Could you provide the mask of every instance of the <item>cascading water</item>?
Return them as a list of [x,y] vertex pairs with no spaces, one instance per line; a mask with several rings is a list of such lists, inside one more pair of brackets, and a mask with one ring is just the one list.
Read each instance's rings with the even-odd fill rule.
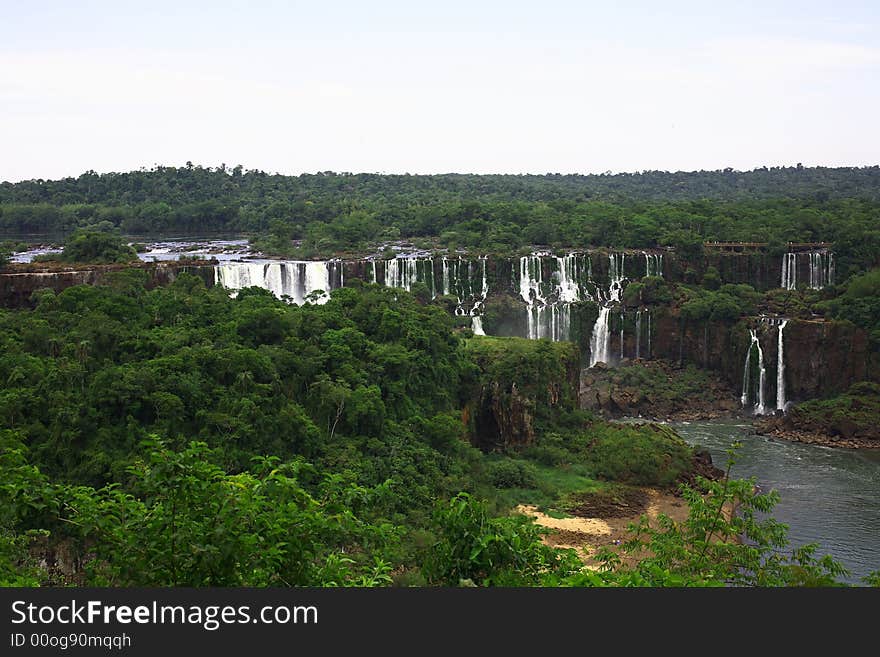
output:
[[657,277],[663,277],[663,270],[662,266],[663,256],[662,254],[651,254],[644,251],[646,270],[645,276],[648,277],[652,276]]
[[343,283],[343,269],[341,261],[276,261],[272,262],[228,262],[215,266],[215,283],[233,291],[233,296],[239,290],[253,286],[269,290],[279,298],[287,298],[293,303],[301,306],[312,293],[321,292],[314,299],[315,303],[322,304],[328,302],[330,291],[341,287]]
[[542,269],[541,260],[539,254],[520,257],[520,284],[519,289],[520,295],[527,304],[527,338],[532,339],[540,339],[541,335],[540,309],[544,306],[544,298],[541,291],[542,275]]
[[591,272],[588,258],[581,254],[571,254],[561,257],[554,257],[552,261],[555,265],[554,277],[549,281],[544,282],[542,254],[534,254],[519,258],[519,295],[527,305],[527,336],[531,339],[547,338],[553,341],[561,341],[570,339],[571,318],[571,304],[581,300],[584,293],[582,286],[585,274],[588,278]]
[[594,325],[590,343],[591,354],[590,357],[590,367],[594,366],[599,362],[608,363],[610,359],[609,354],[610,334],[608,321],[611,308],[606,306],[600,306],[599,311],[599,315]]
[[742,406],[745,407],[749,404],[749,393],[751,384],[750,375],[750,363],[752,350],[757,347],[759,375],[757,401],[754,407],[754,412],[757,416],[766,414],[765,397],[766,370],[764,365],[763,352],[757,336],[757,329],[750,329],[750,334],[751,342],[746,354],[743,381],[743,390],[741,398]]
[[647,324],[647,358],[651,359],[652,355],[652,347],[651,343],[652,339],[651,326],[651,314],[649,309],[647,316],[648,321]]
[[829,251],[816,251],[806,253],[789,253],[783,254],[781,281],[781,287],[788,290],[793,290],[797,288],[797,278],[798,256],[808,257],[809,272],[808,289],[821,289],[834,283],[834,264],[833,253]]
[[620,360],[622,361],[624,357],[624,331],[625,313],[622,309],[619,316],[620,328]]
[[[580,301],[582,297],[580,281],[584,280],[583,271],[581,264],[585,259],[588,264],[590,259],[578,254],[569,254],[565,256],[555,258],[557,267],[558,287],[558,300],[565,303]],[[587,279],[588,280],[591,272],[588,272]]]
[[809,254],[809,289],[820,289],[833,284],[833,272],[834,268],[833,261],[833,253],[829,252],[813,252]]
[[776,406],[777,410],[784,411],[786,406],[785,387],[785,366],[784,355],[783,332],[788,320],[782,320],[778,327],[777,364],[777,399]]
[[796,289],[797,267],[797,253],[783,253],[781,280],[781,288],[788,290],[792,290]]
[[484,305],[488,292],[487,263],[487,256],[480,257],[481,269],[481,284],[479,297],[475,299],[470,313],[472,317],[472,328],[475,335],[485,336],[486,334],[483,328],[482,321],[482,314]]
[[609,301],[616,303],[620,303],[623,288],[623,284],[625,277],[624,269],[625,261],[625,253],[612,253],[609,257],[609,286],[608,295]]

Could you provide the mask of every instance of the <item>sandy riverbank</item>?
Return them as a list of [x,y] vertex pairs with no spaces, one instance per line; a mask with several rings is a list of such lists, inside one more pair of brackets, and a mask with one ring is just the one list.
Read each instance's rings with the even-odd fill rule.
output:
[[515,510],[520,513],[535,518],[536,523],[553,530],[544,537],[545,543],[554,547],[575,549],[587,567],[597,568],[599,564],[594,557],[596,551],[605,546],[612,546],[629,538],[628,527],[644,514],[654,521],[661,513],[680,523],[687,518],[689,510],[687,503],[681,498],[669,493],[645,488],[646,498],[644,507],[622,516],[609,518],[587,517],[553,518],[539,511],[533,505],[519,505]]

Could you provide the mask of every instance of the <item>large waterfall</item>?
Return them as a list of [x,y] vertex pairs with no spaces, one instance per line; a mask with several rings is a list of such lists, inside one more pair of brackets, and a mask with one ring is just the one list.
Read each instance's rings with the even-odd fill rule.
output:
[[236,293],[241,289],[254,286],[269,290],[278,298],[286,298],[293,303],[301,305],[313,294],[312,300],[320,305],[329,300],[329,292],[343,285],[343,269],[341,261],[275,261],[273,262],[228,262],[216,266],[214,271],[215,283]]
[[756,329],[750,329],[750,335],[751,341],[746,353],[743,380],[743,390],[741,398],[742,406],[747,407],[750,397],[749,393],[751,385],[750,368],[751,355],[754,348],[757,348],[759,375],[757,401],[754,407],[754,414],[762,415],[766,413],[765,400],[765,394],[766,372],[764,364],[763,352],[758,338]]
[[527,305],[527,337],[534,339],[547,338],[554,341],[570,340],[571,314],[571,304],[582,300],[588,295],[584,287],[584,282],[589,280],[592,272],[589,257],[582,254],[571,254],[560,257],[554,257],[552,261],[556,269],[551,280],[544,279],[542,254],[533,254],[519,258],[519,295]]
[[809,289],[820,289],[834,284],[834,260],[833,253],[829,251],[816,251],[801,253],[783,253],[781,272],[781,288],[789,290],[797,290],[798,266],[799,260],[807,259],[809,276],[808,283]]
[[610,336],[609,325],[609,316],[611,308],[607,306],[600,306],[599,311],[599,315],[594,325],[590,343],[590,368],[599,362],[608,363],[610,359],[609,356]]
[[788,320],[782,320],[778,327],[777,364],[777,401],[776,406],[777,410],[784,411],[786,406],[785,387],[785,366],[784,355],[783,332]]

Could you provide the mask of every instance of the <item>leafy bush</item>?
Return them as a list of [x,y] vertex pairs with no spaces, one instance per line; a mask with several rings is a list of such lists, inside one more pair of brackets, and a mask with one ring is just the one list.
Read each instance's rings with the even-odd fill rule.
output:
[[500,460],[492,461],[487,465],[487,478],[492,485],[498,488],[531,488],[537,485],[537,474],[534,466],[527,461],[505,458]]

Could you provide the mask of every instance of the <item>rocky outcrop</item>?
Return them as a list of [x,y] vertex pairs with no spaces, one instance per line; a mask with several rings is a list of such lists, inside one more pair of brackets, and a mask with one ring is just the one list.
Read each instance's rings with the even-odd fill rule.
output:
[[575,409],[579,368],[579,360],[576,347],[570,343],[553,343],[515,338],[482,337],[469,340],[468,351],[479,369],[478,380],[465,407],[463,419],[468,428],[472,444],[484,451],[515,449],[533,444],[539,424],[561,410]]
[[786,415],[766,418],[756,422],[756,432],[782,439],[837,447],[858,448],[880,448],[880,425],[876,422],[880,414],[880,384],[863,382],[853,386],[844,394],[828,400],[813,400],[792,407]]
[[187,272],[202,278],[208,286],[214,284],[214,261],[194,260],[190,261],[156,262],[141,262],[125,264],[93,265],[67,265],[59,263],[53,263],[18,265],[9,265],[0,272],[0,304],[8,308],[21,308],[33,305],[33,293],[42,289],[49,289],[57,293],[69,287],[85,284],[95,285],[109,282],[114,274],[128,270],[139,270],[147,273],[146,285],[148,289],[169,284],[175,280],[180,273]]
[[732,415],[739,409],[736,393],[713,373],[690,368],[683,368],[674,363],[663,361],[641,361],[637,363],[625,361],[616,368],[608,368],[601,364],[584,371],[581,376],[579,402],[582,409],[594,411],[605,417],[641,417],[684,420],[711,419]]

